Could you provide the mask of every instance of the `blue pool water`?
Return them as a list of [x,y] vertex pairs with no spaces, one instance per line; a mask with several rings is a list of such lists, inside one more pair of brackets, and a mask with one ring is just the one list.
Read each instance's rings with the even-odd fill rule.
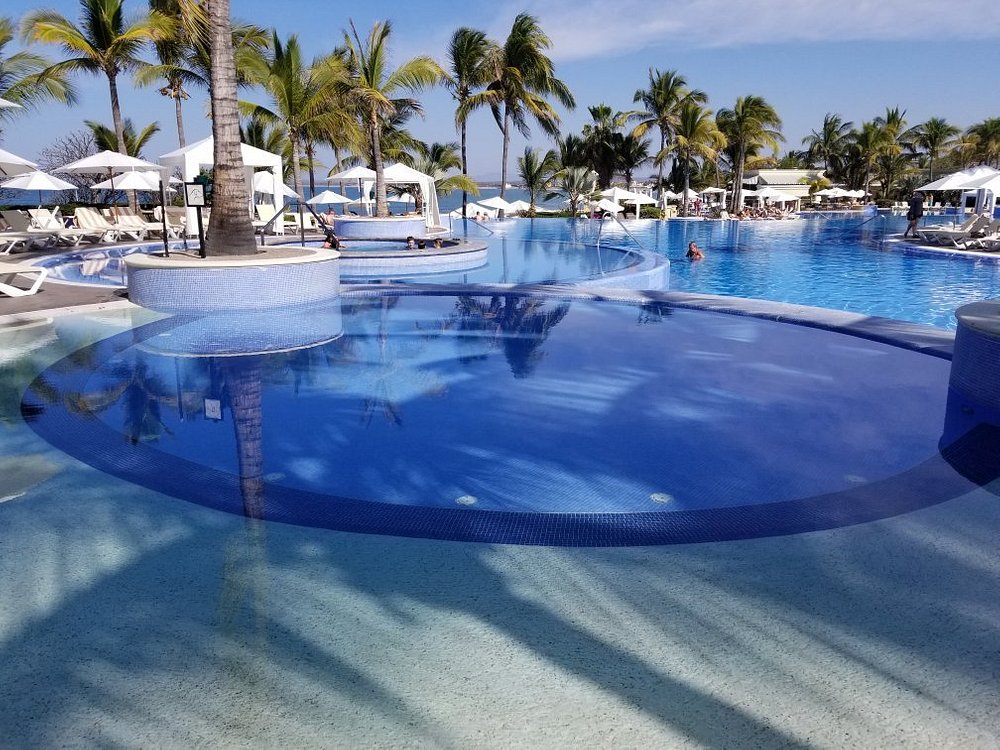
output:
[[[732,222],[634,221],[624,223],[552,219],[519,219],[488,223],[488,229],[460,221],[452,222],[455,233],[488,243],[488,263],[474,271],[400,276],[407,283],[517,283],[572,282],[612,277],[637,263],[637,256],[627,252],[642,248],[670,258],[670,289],[764,299],[816,306],[954,329],[953,310],[965,303],[1000,296],[1000,264],[992,259],[904,252],[900,244],[884,240],[902,232],[906,219],[891,217],[868,221],[854,217],[837,219],[812,218],[795,221]],[[45,261],[56,278],[79,282],[124,285],[124,267],[117,255],[138,250],[128,247],[123,250],[83,250]],[[694,264],[683,258],[687,243],[694,239],[706,252],[705,260]]]
[[[490,541],[578,544],[664,543],[784,533],[853,523],[946,499],[941,484],[912,474],[936,456],[944,422],[948,361],[842,334],[750,318],[651,304],[572,302],[547,297],[403,296],[340,300],[318,311],[328,330],[316,330],[314,347],[296,337],[285,352],[272,340],[269,355],[250,351],[275,332],[299,330],[279,316],[161,320],[86,347],[41,374],[23,407],[37,431],[65,451],[111,474],[210,507],[284,522],[383,533]],[[205,355],[205,338],[226,339],[226,356]],[[935,475],[957,478],[942,462]]]

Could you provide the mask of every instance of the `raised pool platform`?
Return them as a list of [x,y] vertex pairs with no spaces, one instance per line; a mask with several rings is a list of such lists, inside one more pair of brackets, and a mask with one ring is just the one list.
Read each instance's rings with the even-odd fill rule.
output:
[[410,236],[417,238],[438,236],[444,232],[429,231],[423,216],[401,216],[379,217],[357,216],[338,216],[334,221],[334,230],[337,235],[345,238],[368,239],[382,238],[405,239]]

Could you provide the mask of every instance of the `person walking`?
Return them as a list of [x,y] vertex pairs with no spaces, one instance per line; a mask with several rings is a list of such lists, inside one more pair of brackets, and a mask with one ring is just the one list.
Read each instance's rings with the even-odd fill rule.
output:
[[908,224],[902,237],[906,238],[911,232],[913,237],[917,237],[917,227],[919,220],[923,215],[924,197],[923,193],[918,191],[913,193],[910,199],[907,216]]

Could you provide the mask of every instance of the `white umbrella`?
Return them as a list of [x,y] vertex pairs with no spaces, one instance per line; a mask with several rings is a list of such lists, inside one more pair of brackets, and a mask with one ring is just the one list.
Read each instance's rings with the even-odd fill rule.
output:
[[[472,203],[468,203],[466,218],[473,218],[478,214],[482,213],[490,217],[494,217],[498,209],[486,207],[480,204]],[[449,215],[454,218],[462,218],[462,209],[460,207],[452,211],[451,211]]]
[[945,190],[956,190],[965,189],[971,184],[1000,174],[1000,170],[985,166],[978,166],[948,175],[926,184],[917,189],[922,191]]
[[662,199],[667,200],[677,200],[681,198],[681,194],[668,190],[663,190],[660,195]]
[[609,211],[614,213],[618,213],[624,210],[622,206],[615,202],[606,198],[602,198],[593,206],[603,211]]
[[689,200],[693,200],[699,197],[698,193],[692,189],[689,188],[683,193],[677,196],[680,197],[685,197]]
[[54,170],[58,172],[70,172],[91,173],[106,170],[123,170],[132,169],[159,170],[159,165],[113,151],[106,150],[70,163]]
[[159,178],[154,183],[145,172],[135,171],[129,171],[90,186],[94,189],[117,190],[159,191]]
[[504,199],[498,196],[478,201],[479,205],[493,209],[499,209],[508,212],[512,211],[512,205]]
[[33,190],[39,192],[39,204],[42,204],[41,192],[48,191],[76,190],[78,186],[40,171],[33,171],[15,177],[0,184],[0,188],[26,191]]
[[313,205],[342,204],[349,204],[355,201],[331,190],[325,190],[305,202]]
[[2,149],[0,149],[0,174],[12,176],[32,171],[37,169],[38,165],[23,158]]
[[509,209],[510,212],[522,212],[529,211],[531,207],[530,202],[522,200],[517,200],[509,203],[510,208]]
[[709,187],[699,191],[703,194],[707,194],[726,193],[725,189],[721,188],[713,187]]
[[332,175],[328,175],[328,181],[337,180],[357,180],[359,197],[355,203],[365,203],[366,201],[362,184],[364,180],[374,180],[376,177],[376,171],[362,166],[356,166]]

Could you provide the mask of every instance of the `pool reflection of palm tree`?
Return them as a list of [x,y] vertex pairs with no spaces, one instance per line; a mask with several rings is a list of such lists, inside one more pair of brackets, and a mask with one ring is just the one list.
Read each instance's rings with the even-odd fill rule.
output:
[[[529,377],[543,356],[541,348],[551,331],[568,313],[571,304],[563,302],[548,308],[549,301],[517,295],[493,295],[490,299],[468,296],[459,296],[456,303],[456,315],[459,319],[459,331],[490,333],[489,347],[502,346],[504,354],[513,375],[518,378]],[[479,354],[472,357],[464,357],[463,361],[481,358],[486,355]]]

